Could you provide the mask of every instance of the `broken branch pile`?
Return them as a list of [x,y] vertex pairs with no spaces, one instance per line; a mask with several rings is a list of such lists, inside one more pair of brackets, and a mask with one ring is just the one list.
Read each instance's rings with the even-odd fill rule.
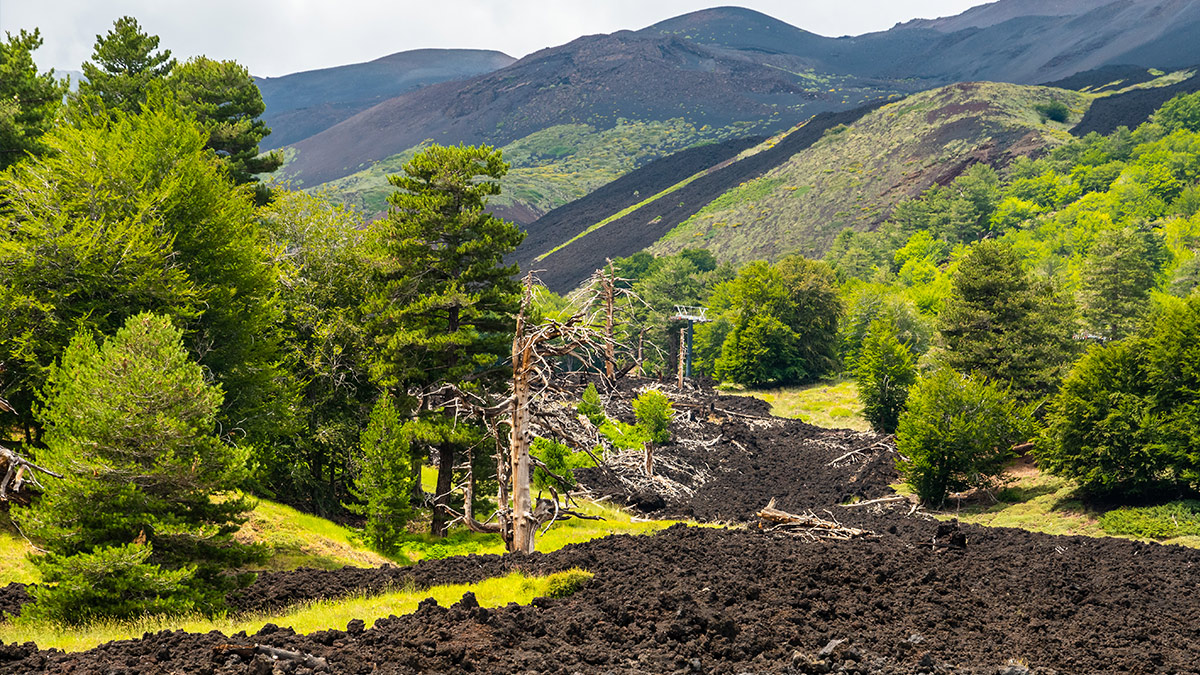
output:
[[760,528],[768,532],[781,531],[789,534],[814,540],[821,539],[829,539],[846,540],[876,536],[873,531],[845,526],[833,519],[828,520],[818,517],[813,511],[803,514],[793,514],[775,508],[775,500],[773,497],[766,507],[756,514],[760,520]]

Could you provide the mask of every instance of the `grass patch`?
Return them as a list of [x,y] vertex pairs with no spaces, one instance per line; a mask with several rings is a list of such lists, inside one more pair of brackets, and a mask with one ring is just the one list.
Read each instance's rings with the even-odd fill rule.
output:
[[944,519],[957,518],[963,522],[993,527],[1009,527],[1055,535],[1108,536],[1140,540],[1155,540],[1165,544],[1174,544],[1200,548],[1200,501],[1179,502],[1153,507],[1123,507],[1105,512],[1082,501],[1076,494],[1078,486],[1074,481],[1042,473],[1025,460],[1010,469],[1006,475],[1007,485],[996,493],[994,502],[985,496],[975,498],[954,509],[947,509],[934,515]]
[[13,525],[6,514],[1,514],[0,519],[0,586],[4,586],[10,583],[22,583],[29,584],[34,583],[40,578],[37,570],[29,560],[27,556],[32,551],[32,547],[19,533]]
[[803,386],[760,390],[730,390],[725,393],[755,397],[770,403],[772,407],[771,412],[775,416],[796,419],[825,428],[847,428],[859,431],[868,431],[871,427],[862,415],[862,406],[858,399],[857,387],[851,379]]
[[360,596],[301,604],[280,614],[249,617],[220,617],[212,619],[193,617],[162,617],[146,621],[97,623],[84,628],[70,628],[47,624],[0,624],[0,643],[34,641],[41,648],[55,648],[69,652],[86,650],[108,641],[139,638],[146,632],[182,629],[195,634],[216,630],[230,636],[243,630],[248,635],[257,632],[268,623],[291,628],[301,634],[330,629],[343,629],[352,619],[362,619],[369,629],[380,618],[411,613],[423,599],[432,597],[445,607],[459,601],[465,592],[473,592],[482,607],[498,607],[510,603],[529,604],[534,598],[554,594],[561,598],[580,589],[592,576],[591,572],[575,569],[542,577],[529,577],[516,573],[474,584],[446,585],[419,591],[408,588],[373,596]]
[[236,536],[240,541],[265,543],[272,549],[271,557],[258,569],[277,570],[288,570],[300,567],[310,567],[322,569],[336,569],[344,566],[373,567],[389,562],[387,558],[369,550],[357,542],[351,529],[322,518],[301,512],[293,508],[265,500],[259,500],[258,504]]

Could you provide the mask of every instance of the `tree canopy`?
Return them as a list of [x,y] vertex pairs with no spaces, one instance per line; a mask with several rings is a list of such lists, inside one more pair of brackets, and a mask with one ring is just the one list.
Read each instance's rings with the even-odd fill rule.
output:
[[157,51],[161,38],[145,32],[138,21],[130,16],[123,16],[116,21],[113,28],[106,35],[97,35],[93,53],[90,60],[81,64],[85,80],[80,82],[78,94],[96,96],[106,108],[135,114],[147,99],[150,82],[166,77],[175,65],[170,50]]
[[23,160],[27,154],[41,154],[45,150],[41,137],[52,128],[68,83],[55,77],[53,69],[44,73],[39,72],[31,54],[43,44],[40,32],[35,29],[32,33],[22,30],[15,36],[9,33],[6,41],[0,43],[0,170]]

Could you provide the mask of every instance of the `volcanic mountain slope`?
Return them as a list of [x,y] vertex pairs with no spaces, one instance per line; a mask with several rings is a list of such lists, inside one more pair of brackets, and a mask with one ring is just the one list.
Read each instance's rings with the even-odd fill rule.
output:
[[397,53],[368,62],[296,73],[276,78],[255,78],[267,109],[263,117],[273,132],[260,144],[263,150],[275,149],[307,138],[383,101],[430,84],[467,78],[496,70],[515,62],[514,58],[497,51],[424,49]]
[[698,127],[720,128],[735,124],[752,124],[764,129],[782,129],[817,112],[848,107],[903,89],[878,84],[867,87],[808,73],[803,58],[787,55],[772,55],[768,60],[671,36],[623,33],[583,37],[563,46],[542,50],[498,71],[459,82],[436,84],[386,101],[294,146],[298,155],[285,169],[311,186],[341,177],[424,142],[506,144],[555,125],[585,123],[607,130],[623,118],[640,121],[682,119]]
[[[758,259],[774,259],[793,251],[819,256],[844,227],[869,231],[885,220],[897,202],[916,196],[934,184],[946,184],[976,161],[1002,166],[1018,155],[1033,154],[1069,138],[1070,123],[1042,122],[1034,106],[1053,100],[1064,101],[1077,121],[1091,102],[1087,94],[1057,89],[993,83],[970,83],[924,92],[877,108],[820,115],[784,137],[767,140],[753,155],[723,167],[692,165],[690,170],[703,176],[638,206],[597,219],[597,204],[609,198],[600,192],[554,211],[529,226],[531,236],[516,253],[523,266],[543,270],[541,278],[553,291],[569,290],[610,257],[626,256],[645,248],[665,254],[689,247],[708,247],[722,260],[741,262]],[[622,178],[624,193],[637,188],[643,169]]]

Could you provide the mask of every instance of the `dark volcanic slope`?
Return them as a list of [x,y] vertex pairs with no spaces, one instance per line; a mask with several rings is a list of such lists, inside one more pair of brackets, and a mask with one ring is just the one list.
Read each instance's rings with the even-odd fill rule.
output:
[[[881,102],[848,111],[819,114],[785,137],[773,147],[700,178],[680,189],[622,218],[612,222],[537,262],[535,266],[543,271],[538,275],[547,287],[557,292],[568,291],[583,281],[594,270],[602,266],[607,258],[625,257],[643,249],[657,241],[674,227],[698,211],[715,198],[741,183],[760,176],[795,154],[807,148],[820,139],[826,130],[840,124],[850,124],[886,102]],[[530,227],[538,227],[536,220]]]
[[512,63],[516,60],[500,51],[425,49],[397,53],[369,62],[296,73],[276,78],[255,78],[266,106],[264,119],[273,132],[259,146],[265,150],[281,147],[307,138],[383,101],[430,84],[467,78],[496,70]]
[[513,254],[510,262],[518,262],[523,271],[540,268],[533,258],[582,233],[586,228],[687,178],[730,159],[739,153],[763,141],[766,137],[750,137],[717,144],[709,144],[687,149],[652,162],[604,186],[582,198],[551,211],[526,227],[527,237]]
[[465,81],[430,86],[387,101],[295,146],[299,154],[288,170],[301,175],[306,185],[338,178],[424,141],[503,144],[556,124],[587,122],[605,128],[615,125],[618,118],[645,120],[683,118],[698,126],[722,127],[737,122],[766,122],[768,128],[781,127],[801,109],[810,113],[845,107],[844,92],[813,91],[812,84],[780,67],[771,67],[745,57],[671,37],[652,37],[622,31],[616,34],[584,37],[563,46],[540,51],[504,69]]
[[1081,137],[1091,132],[1096,132],[1103,135],[1111,133],[1121,126],[1133,128],[1147,121],[1152,113],[1164,103],[1178,95],[1200,91],[1200,72],[1189,79],[1171,86],[1149,89],[1135,90],[1098,99],[1094,102],[1081,121],[1070,131],[1073,135]]

